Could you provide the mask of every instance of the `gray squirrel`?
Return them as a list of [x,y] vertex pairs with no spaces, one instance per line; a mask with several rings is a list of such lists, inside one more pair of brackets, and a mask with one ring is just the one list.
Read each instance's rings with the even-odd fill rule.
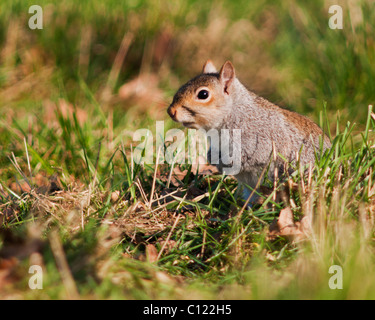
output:
[[[189,128],[209,130],[214,129],[221,131],[225,129],[234,130],[239,128],[241,133],[240,146],[240,170],[234,176],[239,182],[245,200],[252,194],[249,204],[253,204],[259,198],[252,190],[258,186],[258,181],[267,167],[268,177],[273,182],[276,168],[280,178],[285,172],[286,167],[289,172],[292,167],[284,163],[286,159],[290,163],[295,162],[298,156],[301,165],[305,166],[315,162],[315,152],[324,151],[331,147],[331,142],[319,126],[306,117],[294,112],[279,107],[250,91],[237,79],[233,64],[229,61],[225,62],[219,72],[212,63],[209,59],[204,65],[202,73],[189,81],[180,88],[175,95],[172,102],[167,111],[171,118]],[[217,166],[219,170],[223,170],[223,166],[221,162]],[[322,141],[323,150],[319,150]]]

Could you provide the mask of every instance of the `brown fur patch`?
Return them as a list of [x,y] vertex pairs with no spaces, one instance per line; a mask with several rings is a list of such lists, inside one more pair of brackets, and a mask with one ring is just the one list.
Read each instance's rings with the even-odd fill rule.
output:
[[[322,129],[314,122],[305,116],[297,113],[280,107],[259,96],[256,96],[256,103],[266,108],[276,109],[280,111],[284,115],[288,122],[292,124],[301,132],[306,132],[306,139],[309,139],[310,133],[314,136],[318,136],[323,135]],[[325,136],[325,140],[329,138]]]

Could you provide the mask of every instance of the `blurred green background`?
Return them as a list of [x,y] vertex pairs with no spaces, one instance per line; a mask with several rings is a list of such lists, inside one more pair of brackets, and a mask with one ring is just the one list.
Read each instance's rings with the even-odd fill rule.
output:
[[[336,1],[204,0],[170,1],[138,0],[47,1],[11,0],[0,3],[0,222],[23,239],[18,245],[23,251],[34,239],[29,227],[34,219],[44,223],[36,238],[51,243],[60,237],[49,232],[55,227],[59,230],[69,266],[82,296],[101,298],[249,298],[373,298],[375,293],[373,233],[374,209],[373,124],[367,107],[375,101],[375,2],[371,0]],[[195,211],[178,225],[171,238],[178,245],[152,264],[146,244],[160,251],[160,239],[165,240],[183,200],[174,200],[157,214],[164,227],[153,236],[125,233],[127,225],[116,228],[116,223],[133,213],[136,227],[140,217],[154,217],[154,208],[147,205],[154,192],[161,196],[178,188],[167,188],[161,174],[172,172],[170,165],[163,171],[161,167],[134,168],[129,156],[133,130],[155,126],[155,120],[167,120],[165,127],[178,126],[169,119],[166,110],[175,92],[181,85],[199,72],[208,58],[219,67],[228,59],[234,63],[237,76],[249,89],[281,106],[309,116],[321,125],[329,126],[333,137],[339,131],[333,150],[335,156],[318,164],[313,179],[312,199],[296,196],[295,217],[310,212],[323,219],[317,237],[311,239],[312,254],[306,247],[293,246],[284,240],[267,241],[265,231],[282,208],[244,212],[241,217],[233,214],[233,191],[236,187],[232,180],[222,181],[216,177],[193,177],[202,185],[203,198],[195,203]],[[45,291],[25,291],[28,264],[20,258],[25,267],[18,275],[22,283],[15,286],[21,297],[68,298],[55,265],[55,250],[46,246],[43,257],[47,272]],[[328,267],[336,263],[345,266],[345,291],[328,289]],[[30,6],[38,4],[43,8],[43,30],[31,30],[28,26]],[[329,7],[334,4],[343,6],[343,30],[329,29]],[[39,188],[52,185],[51,176],[60,179],[60,194],[45,194]],[[187,175],[182,178],[185,195],[192,178]],[[1,235],[0,249],[7,248],[6,235]],[[190,296],[181,283],[191,284],[194,279]],[[183,277],[171,279],[159,270]],[[347,125],[347,121],[358,123],[354,127]],[[0,277],[0,288],[7,281]],[[12,269],[2,263],[0,269]],[[356,223],[364,225],[365,233]]]
[[[35,1],[14,0],[0,2],[0,42],[1,54],[0,77],[0,106],[13,108],[28,105],[31,100],[38,106],[43,106],[43,101],[57,99],[63,95],[71,104],[83,106],[81,81],[85,82],[101,104],[115,106],[117,110],[139,107],[145,108],[166,107],[174,91],[185,81],[199,72],[206,59],[212,59],[219,67],[227,59],[233,61],[239,78],[252,90],[279,105],[317,118],[325,101],[329,111],[334,115],[338,109],[344,118],[364,122],[368,105],[374,102],[375,93],[374,32],[375,11],[373,1],[299,1],[295,0],[277,1],[264,0],[252,1],[245,0],[233,1],[220,0],[214,2],[201,0],[175,1],[136,0],[122,1],[38,1],[43,10],[43,30],[32,30],[28,28],[29,8]],[[332,30],[327,26],[330,15],[327,10],[331,4],[340,4],[343,9],[343,30]],[[142,78],[135,86],[141,87],[145,83],[146,89],[125,88],[119,99],[115,99],[122,85],[141,75],[155,75],[151,81]],[[143,91],[140,97],[135,93]]]

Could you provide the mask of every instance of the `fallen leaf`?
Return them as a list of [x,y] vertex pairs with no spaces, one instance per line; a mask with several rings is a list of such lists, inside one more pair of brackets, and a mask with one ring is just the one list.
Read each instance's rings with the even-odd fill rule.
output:
[[203,175],[212,175],[220,173],[216,166],[205,163],[202,164],[193,164],[192,167],[192,171],[194,174]]
[[290,241],[303,239],[306,235],[309,225],[310,225],[308,220],[303,218],[300,222],[295,223],[294,220],[293,213],[290,207],[288,207],[281,210],[278,220],[276,220],[270,225],[269,230],[268,239],[273,240],[279,236],[284,237]]
[[173,169],[171,177],[171,182],[175,187],[179,187],[183,185],[183,181],[185,178],[188,172],[188,170],[186,169],[182,171],[181,171],[180,167],[177,166],[173,168]]
[[[194,175],[193,176],[197,175],[202,176],[209,175],[213,175],[219,173],[218,169],[214,166],[209,164],[204,163],[202,164],[193,164],[191,168],[190,174]],[[186,169],[182,171],[179,166],[177,166],[173,168],[173,169],[171,177],[171,182],[175,187],[179,187],[183,185],[183,183],[182,183],[189,171]]]
[[174,240],[169,240],[166,242],[165,240],[161,240],[160,243],[161,247],[164,247],[164,253],[166,253],[170,251],[172,249],[177,246],[177,242]]
[[293,228],[295,227],[294,222],[293,213],[290,207],[288,207],[286,208],[281,210],[278,221],[278,228],[279,226],[280,230],[284,230],[287,228]]
[[26,181],[21,181],[19,182],[12,182],[9,187],[10,187],[11,190],[18,194],[21,194],[25,192],[27,193],[31,191],[31,189],[29,185]]
[[153,263],[157,261],[158,253],[156,247],[152,244],[148,244],[146,247],[146,257],[148,262]]

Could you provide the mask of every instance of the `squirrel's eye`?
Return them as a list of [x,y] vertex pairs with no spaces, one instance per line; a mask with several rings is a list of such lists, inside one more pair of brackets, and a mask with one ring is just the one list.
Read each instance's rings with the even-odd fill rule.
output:
[[207,99],[209,96],[209,91],[207,90],[200,90],[197,95],[198,99],[203,100]]

